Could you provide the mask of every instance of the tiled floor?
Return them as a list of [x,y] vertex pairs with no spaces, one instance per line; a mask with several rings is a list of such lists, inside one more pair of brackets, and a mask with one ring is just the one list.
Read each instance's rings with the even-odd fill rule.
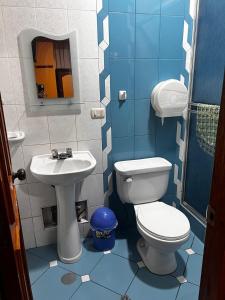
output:
[[[48,246],[31,249],[27,251],[27,256],[34,299],[37,300],[65,300],[69,299],[76,300],[115,300],[119,299],[126,294],[132,300],[147,300],[151,299],[158,300],[197,300],[198,296],[203,252],[203,243],[192,233],[188,242],[177,252],[178,268],[173,274],[166,276],[158,276],[150,272],[140,263],[141,259],[136,249],[136,242],[139,237],[136,231],[132,231],[127,234],[117,234],[117,238],[115,247],[111,253],[105,253],[94,251],[90,238],[83,241],[83,253],[80,261],[74,264],[62,264],[58,259],[55,245]],[[68,272],[72,272],[76,274],[76,279],[74,283],[64,285],[60,279]],[[50,267],[49,262],[57,261]]]

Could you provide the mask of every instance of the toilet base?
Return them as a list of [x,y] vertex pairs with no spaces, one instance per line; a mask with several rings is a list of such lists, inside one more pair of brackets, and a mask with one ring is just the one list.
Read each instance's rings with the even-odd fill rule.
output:
[[159,252],[159,250],[158,249],[151,246],[147,243],[147,241],[142,238],[137,242],[137,248],[140,255],[145,265],[151,272],[156,274],[159,275],[166,275],[171,273],[175,271],[177,267],[177,261],[176,263],[175,253],[173,252],[165,253],[167,252]]

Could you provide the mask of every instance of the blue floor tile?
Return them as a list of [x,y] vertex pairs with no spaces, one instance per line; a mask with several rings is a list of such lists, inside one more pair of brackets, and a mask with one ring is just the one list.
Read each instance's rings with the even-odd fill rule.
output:
[[185,242],[181,247],[181,249],[185,249],[184,250],[188,249],[192,247],[193,241],[195,234],[194,236],[193,232],[190,232],[190,235],[188,241]]
[[174,277],[170,276],[158,276],[153,274],[145,268],[141,268],[138,272],[127,292],[128,296],[133,300],[145,300],[149,299],[160,300],[174,300],[177,294],[179,286],[178,281]]
[[202,255],[203,255],[204,249],[204,245],[201,240],[200,240],[195,236],[192,247],[193,251],[194,251],[199,254]]
[[47,262],[44,260],[31,254],[32,253],[27,252],[27,261],[29,270],[29,274],[31,283],[32,284],[47,270],[49,266]]
[[113,253],[136,262],[140,261],[141,259],[136,246],[137,242],[140,237],[136,232],[130,232],[126,234],[117,234],[117,238],[115,244],[115,246],[112,251]]
[[176,277],[181,276],[183,275],[185,271],[186,265],[188,259],[188,255],[184,250],[180,249],[176,252],[177,266],[177,268],[171,275]]
[[97,300],[121,300],[121,295],[119,295],[109,290],[90,281],[89,282],[82,284],[78,290],[76,292],[71,299],[72,300],[78,300],[76,299],[82,300],[86,300],[90,299]]
[[193,283],[197,285],[200,285],[201,272],[202,266],[202,256],[198,255],[199,254],[195,254],[189,256],[186,269],[185,274],[184,276],[187,278],[188,282]]
[[137,264],[121,257],[113,254],[107,254],[103,258],[98,264],[94,270],[91,274],[91,280],[113,291],[122,295],[124,294],[129,286],[135,275],[138,269]]
[[[73,264],[65,264],[59,261],[59,266],[78,274],[81,275],[89,274],[92,270],[96,264],[103,255],[103,253],[102,252],[98,252],[92,248],[92,240],[90,239],[86,239],[83,243],[82,255],[79,261]],[[53,260],[58,260],[59,258],[58,257],[56,245],[49,245],[47,246],[41,247],[30,250],[34,254],[48,261],[49,262]]]
[[[92,239],[87,239],[83,241],[83,252],[81,258],[77,263],[71,264],[64,264],[60,262],[58,258],[56,245],[52,245],[31,249],[27,251],[27,258],[34,299],[36,300],[55,299],[65,300],[72,299],[99,299],[118,300],[127,292],[128,296],[133,300],[144,300],[148,299],[161,300],[198,300],[198,286],[200,282],[202,262],[203,244],[192,232],[189,239],[176,253],[177,263],[177,270],[169,276],[158,276],[152,273],[145,268],[138,269],[137,262],[141,259],[136,248],[136,244],[140,236],[136,228],[128,230],[120,231],[116,233],[116,244],[111,254],[106,255],[93,249],[92,243]],[[71,271],[78,274],[76,282],[70,285],[65,285],[61,283],[61,277],[65,274]],[[82,284],[79,275],[85,275],[90,274],[91,281]],[[184,275],[187,279],[188,283],[180,285],[175,277]],[[58,266],[49,268],[49,262],[53,260],[58,260]],[[188,255],[185,250],[191,248],[197,253],[193,255]]]
[[29,249],[29,251],[28,252],[33,254],[43,259],[48,262],[55,260],[58,260],[57,247],[55,244],[51,244],[51,245],[44,246],[36,248]]
[[136,262],[140,261],[141,259],[136,247],[136,244],[133,243],[126,239],[119,239],[117,240],[116,241],[115,246],[113,250],[112,251],[113,253]]
[[179,290],[178,295],[176,299],[177,300],[198,300],[199,288],[198,286],[188,283],[184,283],[186,284],[182,284]]
[[80,275],[90,274],[90,273],[104,254],[101,252],[95,250],[92,245],[92,239],[86,239],[83,243],[83,250],[82,255],[79,261],[73,264],[64,264],[60,262],[60,266],[66,269],[76,273]]
[[77,275],[76,281],[74,283],[66,285],[61,282],[61,277],[67,273],[67,271],[59,267],[52,267],[39,278],[35,283],[32,288],[33,296],[34,300],[48,300],[52,299],[57,300],[67,300],[73,295],[80,285],[81,283],[80,277]]

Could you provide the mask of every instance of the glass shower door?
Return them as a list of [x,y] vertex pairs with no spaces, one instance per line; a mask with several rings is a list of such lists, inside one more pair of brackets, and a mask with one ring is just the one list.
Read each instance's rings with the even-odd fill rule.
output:
[[[183,194],[183,204],[199,218],[205,221],[206,212],[210,197],[211,182],[213,169],[214,157],[212,149],[213,139],[215,139],[216,133],[214,126],[217,123],[212,121],[206,114],[206,122],[203,118],[200,125],[198,122],[200,116],[196,111],[198,108],[198,104],[209,105],[209,111],[215,104],[219,110],[221,99],[225,62],[225,2],[221,0],[215,1],[211,1],[199,0],[198,24],[195,36],[196,43],[195,62],[194,67],[192,95],[191,102],[189,105],[189,112],[187,138],[187,148],[185,168],[185,176]],[[212,136],[211,128],[214,132]],[[205,128],[200,128],[201,126],[205,126]],[[218,116],[212,115],[216,118]]]
[[214,156],[212,153],[210,153],[202,146],[197,133],[198,129],[197,110],[192,108],[190,112],[189,127],[189,138],[187,151],[186,170],[186,175],[184,197],[183,201],[186,206],[197,215],[204,221],[210,196],[211,184],[213,168]]

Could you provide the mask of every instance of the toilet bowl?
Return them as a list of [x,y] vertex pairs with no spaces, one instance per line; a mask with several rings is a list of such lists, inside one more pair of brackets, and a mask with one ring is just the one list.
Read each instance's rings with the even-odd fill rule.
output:
[[169,173],[172,167],[171,163],[164,159],[159,157],[145,159],[119,162],[115,163],[116,176],[117,182],[117,190],[120,198],[123,203],[132,203],[134,206],[138,230],[142,237],[137,244],[138,251],[146,267],[152,272],[159,275],[164,275],[169,274],[175,271],[177,267],[175,252],[188,240],[190,233],[190,224],[187,218],[182,212],[175,208],[160,201],[167,189],[169,177]]
[[188,220],[184,214],[177,209],[162,202],[158,202],[136,205],[135,210],[138,230],[143,238],[138,241],[137,247],[142,259],[149,270],[154,273],[161,275],[170,274],[176,270],[177,266],[175,255],[175,251],[180,248],[180,246],[188,240],[190,232],[190,225]]

